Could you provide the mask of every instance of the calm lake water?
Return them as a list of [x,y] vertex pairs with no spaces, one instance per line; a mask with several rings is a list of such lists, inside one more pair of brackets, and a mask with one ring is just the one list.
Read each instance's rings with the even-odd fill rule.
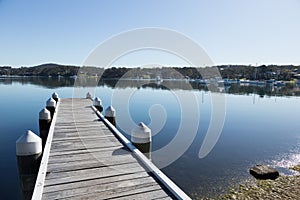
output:
[[[187,116],[182,116],[180,100],[174,93],[180,93],[184,96],[195,95],[198,105],[192,105],[200,114],[199,126],[197,134],[192,143],[180,158],[162,169],[166,174],[188,194],[192,197],[215,197],[242,182],[255,180],[248,173],[249,167],[259,163],[268,164],[279,169],[281,173],[288,174],[295,173],[288,170],[289,166],[300,163],[300,130],[299,126],[300,108],[299,87],[290,87],[282,88],[233,85],[226,88],[226,114],[225,123],[219,139],[211,152],[201,160],[198,156],[199,150],[209,125],[212,110],[211,99],[211,92],[206,91],[204,87],[195,83],[191,83],[192,88],[188,89],[189,84],[185,81],[165,81],[159,85],[155,83],[146,83],[135,81],[124,81],[116,86],[116,81],[111,81],[100,82],[96,88],[86,83],[86,87],[76,88],[76,95],[81,94],[83,98],[88,90],[102,99],[104,108],[112,104],[117,109],[117,123],[121,125],[119,128],[127,137],[131,137],[125,132],[131,128],[125,126],[123,113],[118,113],[122,106],[127,106],[130,118],[136,123],[142,121],[150,126],[155,134],[153,138],[153,150],[158,152],[173,139],[177,133],[182,117],[186,117],[190,123],[196,123]],[[0,199],[21,199],[15,152],[15,141],[29,129],[38,134],[38,112],[45,107],[45,102],[53,92],[57,92],[61,98],[71,98],[74,93],[74,79],[58,78],[19,77],[9,78],[0,77],[0,109],[1,113],[0,117],[1,187]],[[159,163],[169,155],[157,153],[153,159],[153,163]],[[188,122],[185,126],[185,134],[190,134],[189,126]],[[129,99],[124,98],[123,94],[131,94]],[[177,143],[173,148],[180,148],[181,143]]]

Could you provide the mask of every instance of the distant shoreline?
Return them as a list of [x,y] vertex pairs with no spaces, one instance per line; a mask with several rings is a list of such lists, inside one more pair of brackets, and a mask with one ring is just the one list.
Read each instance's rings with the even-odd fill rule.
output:
[[0,67],[0,76],[32,76],[55,77],[73,77],[77,76],[94,77],[108,78],[114,78],[118,79],[122,78],[139,79],[162,79],[177,79],[200,80],[204,79],[202,75],[205,74],[205,77],[216,78],[216,76],[222,77],[222,79],[235,80],[256,80],[265,81],[269,80],[284,81],[292,81],[296,79],[300,79],[300,66],[290,65],[263,65],[255,67],[254,66],[238,65],[223,65],[203,68],[185,67],[137,68],[115,67],[107,68],[107,69],[95,67],[83,67],[64,65],[50,64],[37,65],[39,66],[27,67],[13,68],[9,66]]

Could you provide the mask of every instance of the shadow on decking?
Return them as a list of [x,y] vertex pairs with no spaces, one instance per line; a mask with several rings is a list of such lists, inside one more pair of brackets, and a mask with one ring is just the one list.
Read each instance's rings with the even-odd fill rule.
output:
[[118,149],[114,151],[113,151],[112,155],[114,156],[121,155],[126,155],[131,154],[131,150],[130,152],[126,147],[122,147]]

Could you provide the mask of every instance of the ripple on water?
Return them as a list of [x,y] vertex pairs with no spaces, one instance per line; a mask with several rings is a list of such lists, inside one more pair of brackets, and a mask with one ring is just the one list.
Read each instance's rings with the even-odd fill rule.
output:
[[276,168],[280,172],[285,175],[299,175],[300,173],[294,170],[292,170],[289,168],[300,164],[300,152],[296,153],[286,153],[279,156],[275,159],[271,161],[271,163],[272,167]]

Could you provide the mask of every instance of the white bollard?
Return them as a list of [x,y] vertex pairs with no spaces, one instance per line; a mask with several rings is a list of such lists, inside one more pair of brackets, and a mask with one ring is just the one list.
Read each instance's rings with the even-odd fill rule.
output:
[[56,104],[59,100],[59,97],[57,93],[55,91],[52,95],[52,97],[56,102]]
[[49,110],[51,114],[51,118],[52,120],[55,110],[56,106],[56,102],[53,98],[49,98],[46,103],[46,107],[48,111]]
[[31,199],[31,198],[35,184],[36,179],[38,172],[41,159],[42,155],[42,139],[31,131],[29,129],[25,134],[20,137],[16,142],[16,153],[18,166],[19,176],[20,183],[22,191],[23,199]]
[[45,108],[39,112],[39,124],[40,136],[42,140],[42,147],[44,148],[48,135],[48,133],[50,128],[51,122],[51,115],[50,111]]
[[137,148],[143,153],[150,159],[151,159],[151,152],[152,146],[151,144],[152,140],[151,129],[146,126],[143,122],[140,122],[137,127],[134,128],[131,133],[131,141],[136,148]]
[[92,96],[90,92],[89,91],[86,95],[87,100],[88,99],[91,99],[92,101]]
[[116,110],[111,106],[109,106],[105,111],[105,117],[112,125],[116,126]]
[[98,109],[101,114],[103,110],[102,102],[100,98],[96,97],[93,102],[93,104],[95,107],[96,109],[97,107],[97,111]]

